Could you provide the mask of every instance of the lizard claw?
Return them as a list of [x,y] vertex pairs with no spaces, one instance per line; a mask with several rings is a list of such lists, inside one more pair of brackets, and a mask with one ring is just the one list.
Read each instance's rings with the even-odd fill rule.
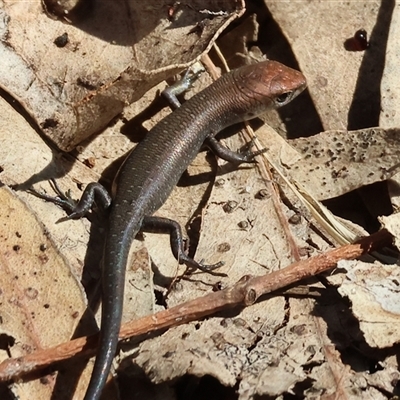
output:
[[[49,182],[56,195],[57,196],[50,196],[44,192],[40,192],[35,189],[31,187],[27,191],[35,196],[44,200],[55,204],[67,211],[70,212],[76,207],[76,203],[71,197],[69,189],[66,193],[62,192],[55,179],[51,178]],[[71,217],[66,217],[67,220]]]
[[256,139],[254,136],[249,142],[245,144],[239,153],[242,157],[243,155],[244,162],[251,163],[255,162],[255,157],[266,152],[269,149],[265,148],[264,148],[260,150],[253,151],[251,150],[252,148],[255,144]]
[[193,260],[193,264],[189,266],[194,269],[198,269],[204,272],[214,276],[227,277],[227,273],[218,272],[214,271],[214,270],[219,268],[225,264],[225,262],[221,261],[217,263],[209,265],[205,264],[203,264],[204,260],[203,259],[198,263]]

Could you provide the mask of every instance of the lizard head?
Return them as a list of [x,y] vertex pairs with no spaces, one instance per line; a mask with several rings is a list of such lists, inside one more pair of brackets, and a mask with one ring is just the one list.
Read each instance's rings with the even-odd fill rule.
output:
[[233,78],[240,92],[247,101],[248,106],[245,115],[245,119],[253,118],[263,113],[269,109],[278,108],[287,104],[305,89],[307,85],[304,75],[300,72],[275,61],[267,60],[256,64],[245,66],[234,71]]

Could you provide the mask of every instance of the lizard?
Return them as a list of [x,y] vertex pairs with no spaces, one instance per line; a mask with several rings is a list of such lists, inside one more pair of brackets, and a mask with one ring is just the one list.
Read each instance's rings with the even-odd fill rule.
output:
[[99,400],[117,349],[119,331],[122,317],[123,297],[126,265],[131,244],[138,232],[157,229],[169,232],[173,255],[180,263],[184,263],[189,267],[212,273],[224,263],[205,265],[195,261],[186,255],[183,244],[181,228],[177,222],[166,218],[152,216],[167,199],[182,175],[204,144],[222,159],[239,164],[243,163],[254,162],[254,157],[265,150],[253,152],[248,148],[242,152],[234,152],[221,145],[215,137],[223,129],[236,123],[254,118],[271,109],[278,108],[288,103],[306,88],[306,80],[302,73],[275,61],[268,60],[244,66],[223,75],[212,84],[194,96],[158,123],[128,155],[117,174],[112,186],[111,196],[100,183],[90,183],[86,188],[78,204],[68,218],[78,218],[83,216],[89,211],[95,198],[100,198],[104,206],[109,209],[108,226],[102,263],[102,305],[100,335],[97,353],[85,400]]

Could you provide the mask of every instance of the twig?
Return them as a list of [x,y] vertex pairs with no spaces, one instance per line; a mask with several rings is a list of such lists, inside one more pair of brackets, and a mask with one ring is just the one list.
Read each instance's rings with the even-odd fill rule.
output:
[[[310,277],[335,267],[338,261],[346,259],[348,260],[357,258],[364,254],[390,244],[393,237],[384,229],[372,235],[364,238],[354,244],[346,245],[308,259],[294,263],[284,269],[261,276],[254,277],[249,275],[241,278],[234,286],[187,302],[152,315],[146,316],[123,325],[120,331],[120,339],[125,339],[159,330],[173,327],[211,315],[234,306],[241,306],[245,307],[251,305],[261,296],[299,281],[305,278]],[[25,356],[6,360],[0,364],[0,381],[7,381],[19,378],[27,374],[44,368],[54,363],[68,359],[76,355],[91,355],[95,353],[98,339],[98,335],[94,335],[76,339],[49,349],[41,350]]]
[[[280,196],[279,190],[275,182],[271,172],[270,165],[267,159],[261,155],[260,159],[263,161],[258,162],[257,166],[263,179],[264,179],[264,183],[270,192],[275,211],[281,227],[285,234],[286,239],[290,249],[292,260],[299,261],[301,257],[298,248],[298,246],[294,238],[289,226],[288,220],[284,213],[282,206],[283,205]],[[254,132],[249,130],[250,126],[246,124],[248,134],[249,134],[251,139],[255,138]],[[260,146],[256,146],[257,150],[261,150],[263,148]]]

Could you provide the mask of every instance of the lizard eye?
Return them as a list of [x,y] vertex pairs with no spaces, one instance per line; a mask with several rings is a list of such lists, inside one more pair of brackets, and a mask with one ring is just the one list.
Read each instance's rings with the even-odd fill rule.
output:
[[284,105],[285,104],[290,101],[290,100],[292,96],[292,92],[287,92],[282,94],[276,98],[276,103],[280,106]]

